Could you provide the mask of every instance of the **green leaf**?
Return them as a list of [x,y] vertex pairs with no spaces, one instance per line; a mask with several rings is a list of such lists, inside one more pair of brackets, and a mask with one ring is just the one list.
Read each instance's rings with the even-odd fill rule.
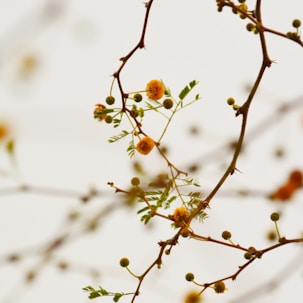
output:
[[115,136],[110,137],[108,140],[109,143],[112,143],[117,141],[125,137],[130,134],[128,131],[124,130],[121,130],[123,131],[119,134]]
[[122,293],[115,293],[114,298],[113,296],[113,300],[114,302],[118,302],[119,300],[123,295]]
[[87,287],[83,287],[82,290],[85,291],[94,291],[95,289],[91,286],[85,286]]
[[196,179],[192,178],[184,178],[186,179],[182,179],[183,183],[187,185],[192,185],[198,187],[200,187],[200,185],[198,181]]
[[171,203],[177,199],[177,196],[173,196],[171,197],[166,201],[165,201],[164,205],[164,209],[168,209],[169,208]]
[[101,295],[105,296],[109,295],[108,291],[103,288],[100,286],[99,287],[99,291],[101,294]]
[[171,91],[169,87],[165,86],[165,93],[164,91],[165,96],[169,97],[173,96],[171,94]]
[[144,117],[144,110],[141,106],[139,109],[139,117],[142,118]]
[[180,91],[179,96],[180,100],[183,100],[187,95],[190,91],[190,88],[187,86],[185,86],[181,92]]
[[139,214],[146,211],[150,209],[149,206],[147,206],[137,211],[137,214]]
[[[146,191],[145,193],[145,196],[151,196],[158,195],[162,194],[162,190],[154,190],[150,191]],[[150,184],[149,186],[151,186]]]
[[198,84],[199,83],[195,80],[191,81],[189,84],[190,88],[192,88]]
[[[137,214],[139,214],[143,213],[147,211],[147,213],[140,218],[140,221],[144,222],[144,224],[147,224],[152,217],[154,216],[152,211],[151,210],[149,206],[147,206],[137,211]],[[151,205],[151,207],[155,210],[157,210],[157,206],[155,205]]]
[[99,110],[94,114],[94,118],[98,118],[106,114],[114,112],[114,109],[101,109],[103,110]]
[[88,297],[89,299],[93,299],[101,296],[102,295],[99,290],[94,289],[92,286],[88,286],[81,289],[88,292],[90,292],[89,296]]
[[130,158],[133,158],[135,156],[136,152],[135,145],[134,146],[134,142],[132,139],[129,143],[129,145],[127,149],[128,154]]
[[99,292],[93,291],[89,294],[88,298],[90,299],[94,299],[101,296],[101,294]]
[[116,128],[120,125],[121,121],[121,119],[120,119],[114,118],[116,119],[113,119],[114,128]]
[[201,211],[197,216],[200,223],[201,223],[209,216],[203,211]]
[[10,139],[6,145],[6,149],[9,155],[13,155],[14,154],[15,146],[15,142],[12,138],[11,141]]
[[146,214],[148,215],[145,215],[141,217],[141,221],[145,224],[147,224],[150,220],[152,217],[152,215],[150,214]]
[[[186,85],[179,94],[180,101],[181,100],[183,100],[190,92],[198,83],[198,81],[194,80],[190,82],[189,85]],[[196,98],[198,96],[197,94]]]

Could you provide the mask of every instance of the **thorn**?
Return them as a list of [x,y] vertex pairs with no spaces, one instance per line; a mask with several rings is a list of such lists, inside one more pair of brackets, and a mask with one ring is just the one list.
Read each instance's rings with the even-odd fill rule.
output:
[[238,172],[243,173],[243,172],[236,168],[233,170],[236,170]]

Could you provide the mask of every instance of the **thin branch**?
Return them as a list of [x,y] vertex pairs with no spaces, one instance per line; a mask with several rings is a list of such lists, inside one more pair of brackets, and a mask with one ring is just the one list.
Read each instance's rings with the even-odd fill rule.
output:
[[122,61],[122,63],[118,69],[113,75],[115,79],[117,79],[119,89],[121,94],[122,100],[122,111],[126,111],[126,100],[127,94],[125,94],[122,84],[120,75],[123,69],[127,62],[135,53],[138,49],[140,49],[144,48],[145,44],[145,36],[147,28],[148,20],[150,14],[150,10],[153,2],[153,0],[150,0],[145,4],[146,10],[141,36],[138,42],[134,48],[125,56],[120,58],[120,61]]

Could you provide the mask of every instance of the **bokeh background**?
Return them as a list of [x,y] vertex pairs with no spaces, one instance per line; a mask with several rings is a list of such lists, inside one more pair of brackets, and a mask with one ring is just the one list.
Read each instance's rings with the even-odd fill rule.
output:
[[[139,274],[145,270],[158,254],[157,242],[171,237],[175,232],[168,223],[157,219],[147,226],[142,224],[135,208],[126,207],[124,197],[115,193],[106,183],[111,181],[126,189],[135,173],[134,164],[140,162],[149,176],[165,171],[166,167],[155,151],[147,157],[138,156],[130,161],[126,151],[127,141],[111,144],[106,140],[120,131],[93,119],[95,103],[103,103],[109,92],[113,74],[120,64],[119,59],[132,49],[140,37],[145,10],[143,2],[136,0],[83,0],[0,0],[0,303],[67,302],[88,302],[87,294],[81,290],[85,285],[102,286],[110,291],[134,291],[137,281],[118,265],[120,257],[129,257],[133,271]],[[146,47],[132,58],[121,75],[124,86],[128,91],[142,90],[150,79],[162,79],[175,95],[192,79],[200,81],[196,90],[203,98],[176,116],[164,140],[171,161],[183,169],[198,168],[192,175],[199,180],[202,192],[208,193],[220,178],[232,156],[231,144],[236,139],[240,128],[240,120],[225,102],[230,95],[240,104],[245,101],[249,88],[256,77],[262,58],[258,37],[245,30],[246,23],[227,9],[218,14],[215,1],[154,1],[146,37]],[[302,190],[298,190],[291,200],[283,203],[269,200],[267,196],[283,184],[293,169],[303,170],[303,64],[302,47],[281,37],[267,35],[268,50],[271,58],[276,61],[266,73],[250,112],[244,150],[238,162],[238,172],[228,179],[222,190],[214,199],[205,222],[195,227],[202,235],[219,238],[224,229],[232,231],[234,243],[261,248],[271,245],[265,236],[274,227],[268,216],[274,211],[281,212],[281,232],[289,238],[302,237]],[[187,291],[198,289],[185,281],[184,274],[194,272],[198,282],[210,282],[234,273],[244,261],[241,252],[216,245],[182,239],[171,255],[163,259],[163,269],[152,271],[142,287],[138,302],[182,302]],[[204,294],[204,302],[252,302],[256,303],[293,301],[302,302],[303,251],[300,245],[289,245],[267,254],[242,273],[235,282],[227,282],[227,294],[217,295],[210,290]],[[303,3],[299,0],[287,1],[278,0],[262,3],[264,24],[282,32],[292,31],[291,22],[296,18],[303,20]],[[146,120],[146,132],[155,137],[160,136],[162,119],[159,115]],[[13,139],[14,153],[7,152],[7,145]],[[110,302],[111,298],[95,299]],[[255,1],[247,1],[250,8]]]

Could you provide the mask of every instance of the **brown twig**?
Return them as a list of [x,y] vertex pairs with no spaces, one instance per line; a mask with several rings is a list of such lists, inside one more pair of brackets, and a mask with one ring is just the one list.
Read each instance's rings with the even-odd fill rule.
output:
[[[124,91],[123,86],[121,80],[121,73],[126,64],[130,58],[134,55],[136,51],[145,47],[145,36],[147,28],[148,20],[150,14],[150,10],[153,2],[153,0],[149,0],[145,5],[146,9],[144,21],[140,39],[139,40],[135,47],[125,56],[120,58],[120,60],[122,63],[115,73],[113,75],[116,80],[117,80],[122,100],[122,110],[123,112],[127,111],[126,105],[126,101],[127,95]],[[136,119],[135,120],[136,122],[140,129],[140,125]]]

